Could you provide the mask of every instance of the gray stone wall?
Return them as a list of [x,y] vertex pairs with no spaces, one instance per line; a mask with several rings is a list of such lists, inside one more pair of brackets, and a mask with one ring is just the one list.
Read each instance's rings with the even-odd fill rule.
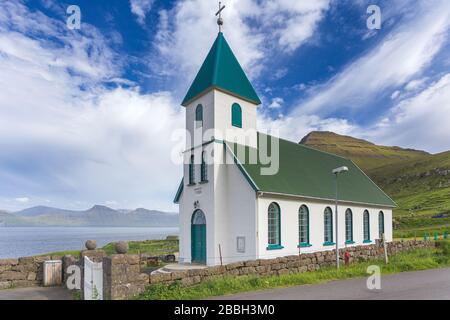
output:
[[29,287],[42,285],[43,275],[43,262],[47,260],[61,260],[61,256],[37,256],[33,257],[23,257],[16,259],[0,259],[0,289],[5,289],[19,287]]
[[145,288],[149,283],[149,274],[141,273],[140,260],[139,255],[129,254],[117,254],[103,258],[103,295],[105,300],[117,300],[129,298],[143,292]]
[[24,287],[43,286],[43,265],[44,261],[53,260],[62,260],[63,275],[63,283],[65,284],[68,276],[67,269],[70,265],[78,265],[81,269],[81,277],[83,277],[83,264],[82,266],[83,257],[88,256],[93,262],[101,262],[106,255],[103,250],[85,250],[81,252],[79,257],[74,257],[70,255],[62,256],[52,256],[48,255],[40,256],[23,257],[16,259],[0,259],[0,290],[19,287]]
[[[324,267],[335,265],[335,250],[323,252],[311,253],[277,258],[268,260],[263,259],[234,263],[222,266],[209,267],[204,269],[191,270],[169,273],[154,274],[149,276],[140,272],[139,263],[139,256],[131,255],[116,255],[104,259],[104,285],[105,299],[123,299],[130,298],[144,291],[146,286],[154,284],[169,284],[178,282],[185,286],[193,285],[213,278],[227,276],[240,276],[253,275],[262,276],[279,275],[314,271]],[[340,257],[343,264],[345,252],[349,252],[349,263],[378,259],[382,259],[384,255],[382,247],[377,244],[372,245],[340,249]],[[387,243],[388,254],[393,255],[397,253],[419,248],[430,248],[435,246],[434,242],[414,241]]]

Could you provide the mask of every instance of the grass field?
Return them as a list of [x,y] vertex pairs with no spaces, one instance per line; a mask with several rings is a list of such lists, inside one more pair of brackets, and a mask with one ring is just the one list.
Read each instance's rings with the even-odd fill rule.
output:
[[[133,254],[139,254],[137,253],[146,254],[152,256],[157,256],[171,254],[178,252],[178,240],[145,240],[143,241],[128,241],[129,249],[128,253]],[[81,252],[78,250],[73,250],[69,251],[63,251],[44,254],[41,256],[48,256],[46,255],[57,256],[62,256],[67,255],[78,256]],[[115,243],[109,243],[102,248],[107,253],[105,254],[109,255],[115,254]]]
[[221,296],[236,293],[300,285],[324,283],[334,280],[341,280],[350,278],[367,276],[367,267],[371,265],[379,265],[381,269],[382,274],[388,274],[445,267],[450,266],[450,241],[442,241],[440,249],[422,249],[396,255],[390,258],[390,263],[386,266],[382,260],[359,263],[344,267],[337,271],[334,267],[324,268],[314,272],[310,272],[277,276],[261,277],[253,276],[231,277],[229,276],[203,282],[194,286],[184,287],[179,283],[168,285],[153,285],[148,287],[146,291],[136,298],[143,300],[168,300],[191,299],[201,299],[213,296]]
[[[151,256],[158,256],[162,255],[171,254],[178,252],[178,240],[146,240],[144,241],[128,241],[129,249],[128,253],[132,254],[136,254],[140,253],[143,254],[147,254]],[[115,253],[114,243],[111,243],[103,247],[107,254],[110,255]]]

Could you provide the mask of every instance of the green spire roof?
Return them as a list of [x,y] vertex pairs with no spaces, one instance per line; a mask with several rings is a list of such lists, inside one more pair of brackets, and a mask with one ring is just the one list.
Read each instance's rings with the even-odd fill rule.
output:
[[183,100],[182,105],[185,106],[191,102],[195,98],[204,93],[212,88],[216,88],[237,96],[243,99],[259,105],[261,102],[247,77],[221,32],[220,31],[214,43],[189,90]]

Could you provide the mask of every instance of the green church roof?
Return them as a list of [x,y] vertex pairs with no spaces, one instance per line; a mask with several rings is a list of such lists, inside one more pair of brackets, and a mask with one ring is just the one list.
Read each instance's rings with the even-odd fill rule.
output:
[[191,86],[181,104],[185,106],[191,102],[195,98],[213,88],[221,89],[226,92],[237,96],[243,99],[259,105],[261,102],[255,91],[227,42],[222,33],[220,31],[213,45],[201,67]]
[[[249,159],[249,152],[257,149],[241,146],[246,152],[239,152],[236,144],[225,142],[233,154],[238,165],[255,191],[259,191],[277,194],[300,196],[320,199],[335,200],[335,180],[332,170],[338,167],[347,166],[349,171],[339,176],[339,200],[356,203],[392,207],[396,206],[395,202],[388,196],[355,164],[351,160],[285,140],[279,138],[279,171],[274,175],[261,175],[261,169],[270,166],[261,164],[259,159],[256,164],[250,164],[244,159]],[[270,141],[273,137],[258,133],[258,145],[261,146],[261,137],[268,137],[267,141],[270,149]]]

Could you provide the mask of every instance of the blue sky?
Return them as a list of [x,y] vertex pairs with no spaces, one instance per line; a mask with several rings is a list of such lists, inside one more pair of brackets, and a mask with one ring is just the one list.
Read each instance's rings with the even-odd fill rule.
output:
[[[181,167],[172,161],[181,147],[176,148],[173,134],[184,127],[184,111],[180,103],[217,34],[214,14],[219,3],[208,0],[176,1],[140,0],[87,0],[70,2],[51,0],[8,0],[0,2],[0,179],[0,208],[15,210],[34,205],[44,205],[82,209],[98,203],[117,208],[147,207],[152,209],[175,210],[172,199],[181,175]],[[416,148],[435,153],[450,150],[450,6],[447,0],[398,0],[394,1],[354,0],[274,1],[228,0],[223,15],[225,36],[255,87],[263,103],[258,110],[258,125],[261,130],[277,129],[280,136],[297,142],[311,130],[329,130],[371,140],[380,144]],[[381,30],[368,30],[366,9],[372,3],[381,7],[382,25]],[[68,30],[66,8],[73,3],[81,8],[81,30]]]

